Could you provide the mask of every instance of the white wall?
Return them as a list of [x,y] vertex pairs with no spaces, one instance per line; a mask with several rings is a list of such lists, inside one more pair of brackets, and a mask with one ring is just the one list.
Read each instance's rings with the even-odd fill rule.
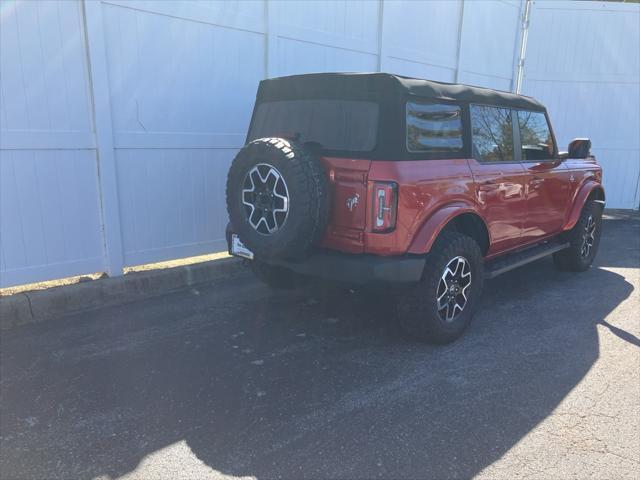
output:
[[124,265],[132,265],[224,250],[223,234],[226,223],[224,192],[226,174],[231,160],[244,141],[258,83],[264,76],[265,57],[264,38],[264,5],[259,3],[212,2],[104,2],[102,10],[118,188]]
[[0,57],[0,285],[17,284],[36,280],[103,270],[103,246],[93,118],[84,35],[84,21],[81,3],[70,2],[34,2],[5,2],[1,3]]
[[[90,0],[45,2],[0,0],[1,29],[0,56],[0,287],[96,271],[120,274],[124,266],[224,250],[225,201],[224,186],[229,164],[243,141],[260,78],[316,71],[384,71],[445,81],[456,81],[510,90],[515,87],[524,0],[364,1],[200,1]],[[611,207],[638,207],[638,169],[638,5],[623,6],[593,2],[533,2],[523,93],[535,95],[549,105],[562,144],[573,136],[590,135],[605,170],[605,182]],[[566,17],[580,14],[580,21]]]
[[468,1],[464,5],[464,18],[461,38],[460,61],[460,71],[456,81],[473,85],[479,85],[509,91],[514,91],[515,84],[516,66],[519,50],[522,23],[520,20],[524,14],[523,3],[519,1],[498,1],[494,2]]
[[640,201],[640,10],[637,4],[562,1],[551,2],[538,1],[533,3],[531,12],[524,72],[523,93],[537,98],[547,106],[561,150],[565,150],[570,140],[577,137],[589,137],[592,141],[592,150],[603,167],[603,181],[606,192],[608,207],[631,209],[637,209]]

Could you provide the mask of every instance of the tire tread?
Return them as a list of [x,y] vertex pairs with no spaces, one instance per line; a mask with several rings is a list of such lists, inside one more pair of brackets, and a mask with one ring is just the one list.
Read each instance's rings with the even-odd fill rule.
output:
[[[450,343],[459,337],[466,328],[471,319],[475,305],[480,295],[484,281],[482,253],[477,242],[470,237],[455,231],[443,231],[427,256],[422,281],[414,288],[405,294],[399,302],[398,309],[400,325],[407,334],[422,341],[438,344]],[[469,300],[469,304],[465,307],[464,318],[458,325],[445,325],[433,309],[435,299],[430,297],[430,292],[435,292],[444,267],[450,259],[464,252],[471,257],[469,261],[475,264],[474,287]]]

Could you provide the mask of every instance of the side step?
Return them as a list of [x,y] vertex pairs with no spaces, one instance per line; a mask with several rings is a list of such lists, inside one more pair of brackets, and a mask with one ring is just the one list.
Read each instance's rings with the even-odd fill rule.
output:
[[566,248],[571,245],[567,242],[563,243],[555,242],[547,242],[519,251],[500,257],[495,260],[488,262],[485,266],[485,278],[490,279],[531,262],[539,259]]

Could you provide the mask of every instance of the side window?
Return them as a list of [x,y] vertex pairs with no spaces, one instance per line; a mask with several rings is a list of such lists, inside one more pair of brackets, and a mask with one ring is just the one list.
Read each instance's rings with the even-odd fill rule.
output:
[[480,105],[470,105],[472,132],[472,140],[474,157],[480,161],[491,162],[503,161],[508,162],[514,162],[513,130],[511,109]]
[[463,150],[463,143],[461,109],[460,105],[428,103],[407,102],[406,108],[407,140],[407,149],[411,152],[456,152]]
[[518,111],[518,120],[522,149],[522,160],[543,160],[551,158],[554,152],[554,147],[552,138],[546,117],[543,112]]

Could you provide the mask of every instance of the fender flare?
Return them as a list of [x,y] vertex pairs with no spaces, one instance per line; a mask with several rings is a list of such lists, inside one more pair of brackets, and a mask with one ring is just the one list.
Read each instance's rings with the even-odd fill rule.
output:
[[[600,183],[592,180],[587,180],[580,188],[574,199],[573,204],[564,224],[563,229],[564,231],[572,229],[578,221],[581,212],[588,198],[594,190],[600,190],[603,199],[605,198],[605,194],[604,189]],[[601,200],[603,206],[604,208],[604,200]]]
[[[477,210],[468,204],[460,202],[452,203],[444,206],[431,215],[422,225],[413,239],[408,249],[408,253],[413,254],[424,254],[429,252],[438,236],[448,223],[456,217],[468,213],[474,214],[481,219],[486,229],[486,224]],[[489,244],[492,242],[489,237]]]

